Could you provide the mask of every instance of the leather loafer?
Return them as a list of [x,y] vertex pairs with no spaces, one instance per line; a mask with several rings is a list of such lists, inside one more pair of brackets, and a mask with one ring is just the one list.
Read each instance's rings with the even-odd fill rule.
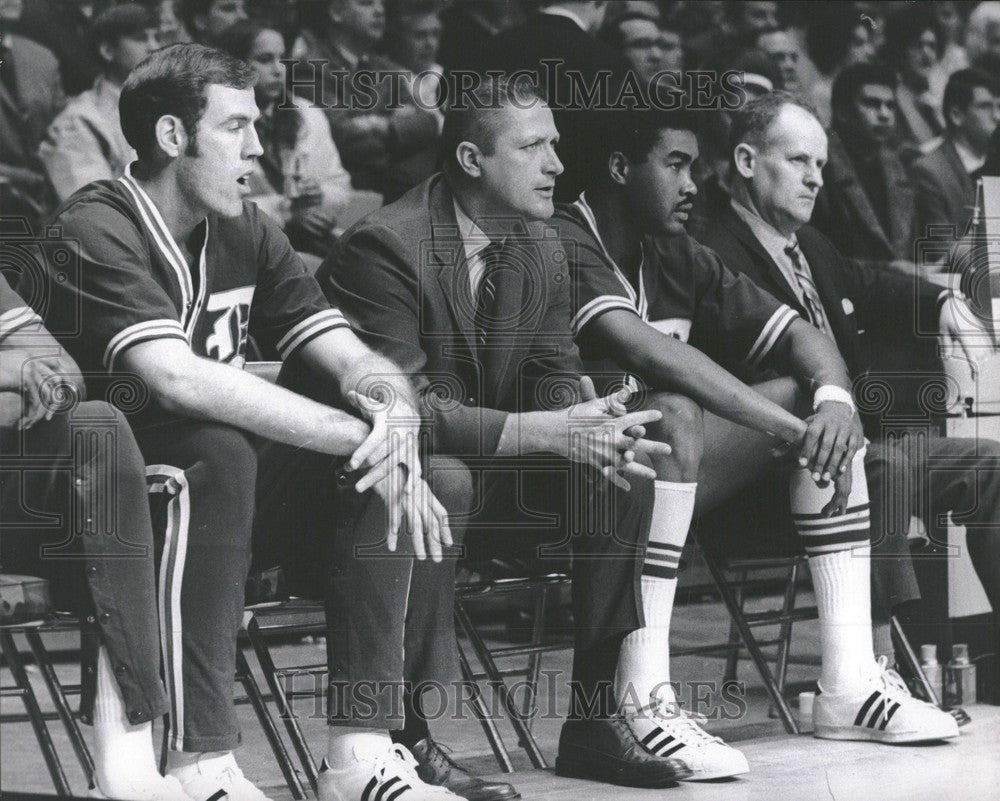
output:
[[555,771],[560,776],[593,780],[618,785],[645,788],[661,788],[671,786],[693,774],[682,760],[659,757],[646,750],[635,737],[627,723],[621,716],[609,719],[591,720],[571,720],[564,723],[561,732]]
[[417,772],[419,777],[428,784],[444,787],[467,801],[505,801],[522,797],[511,784],[500,782],[491,782],[472,775],[450,757],[432,738],[428,737],[415,744],[410,750],[417,761]]

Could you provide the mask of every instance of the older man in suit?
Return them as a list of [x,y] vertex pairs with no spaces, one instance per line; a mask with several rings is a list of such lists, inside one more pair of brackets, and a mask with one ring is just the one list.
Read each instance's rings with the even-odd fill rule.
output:
[[[414,376],[429,422],[433,450],[461,458],[479,473],[471,529],[490,530],[539,548],[540,558],[572,554],[576,635],[571,718],[563,727],[556,771],[563,774],[647,787],[662,787],[691,774],[684,763],[646,751],[617,712],[612,689],[623,639],[643,626],[639,582],[653,506],[652,470],[645,458],[666,459],[670,449],[633,428],[660,421],[658,409],[629,413],[594,395],[571,337],[568,258],[557,236],[540,223],[553,215],[553,186],[563,167],[554,152],[558,136],[550,110],[526,85],[488,79],[477,91],[476,101],[447,111],[443,135],[444,170],[344,234],[337,252],[322,265],[317,276],[329,297],[336,297],[368,342]],[[442,784],[468,798],[471,778],[453,765],[447,774],[434,767],[436,750],[425,723],[404,732],[428,782]],[[594,437],[610,436],[611,449],[594,447]],[[472,785],[477,798],[510,796],[485,793]]]
[[[730,269],[744,273],[834,339],[858,386],[866,371],[860,335],[886,328],[909,328],[936,323],[941,337],[957,345],[974,368],[981,329],[962,297],[922,281],[889,272],[867,269],[844,258],[828,239],[808,224],[822,180],[822,169],[827,157],[827,137],[813,113],[786,93],[772,93],[736,113],[730,141],[735,177],[732,205],[701,239],[719,254]],[[899,553],[911,514],[927,511],[914,507],[918,498],[930,498],[930,511],[936,515],[951,511],[957,522],[967,525],[969,552],[995,609],[1000,600],[1000,444],[988,439],[970,440],[926,437],[926,448],[899,448],[882,441],[883,421],[869,416],[864,427],[871,442],[866,463],[871,491],[874,541],[890,553]],[[872,601],[877,641],[894,605],[919,596],[909,560],[896,558],[893,569],[877,571]],[[858,396],[872,406],[863,386]]]
[[915,190],[918,219],[918,235],[938,241],[950,242],[965,235],[972,218],[975,201],[975,183],[985,163],[990,137],[1000,121],[1000,79],[978,69],[970,68],[957,71],[949,79],[945,89],[943,108],[948,134],[939,146],[913,163],[911,170]]

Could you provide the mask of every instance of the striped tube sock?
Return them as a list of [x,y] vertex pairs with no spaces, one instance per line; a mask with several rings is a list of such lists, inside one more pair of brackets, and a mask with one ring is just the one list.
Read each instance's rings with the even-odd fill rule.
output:
[[669,630],[677,585],[677,568],[692,519],[697,484],[655,481],[653,510],[648,544],[641,577],[642,607],[645,625],[626,636],[621,646],[616,677],[616,699],[626,712],[648,704],[652,692],[669,701],[675,700],[670,686],[669,651]]
[[823,691],[833,694],[849,693],[863,689],[870,678],[878,672],[872,647],[870,569],[870,521],[867,482],[864,467],[865,448],[856,454],[852,465],[853,483],[845,514],[828,518],[822,517],[821,510],[832,496],[833,487],[818,488],[805,469],[794,469],[791,479],[791,509],[796,528],[807,552],[819,614],[822,658],[821,681]]

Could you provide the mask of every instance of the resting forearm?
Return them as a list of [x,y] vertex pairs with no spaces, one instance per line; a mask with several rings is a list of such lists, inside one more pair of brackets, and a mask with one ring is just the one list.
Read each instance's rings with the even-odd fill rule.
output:
[[201,419],[212,420],[242,428],[262,437],[294,446],[336,455],[349,455],[363,442],[369,430],[368,424],[345,412],[316,402],[239,370],[194,356],[187,364],[168,379],[155,383],[154,397],[169,412]]
[[775,435],[788,442],[798,442],[805,429],[801,421],[789,412],[756,392],[695,348],[665,336],[654,353],[639,354],[638,349],[627,349],[621,355],[625,368],[639,376],[654,390],[674,392],[687,396],[712,413],[722,418],[755,430]]
[[566,431],[564,427],[554,423],[552,412],[529,412],[508,415],[503,428],[495,455],[500,456],[521,456],[536,453],[555,453],[561,455],[568,453],[568,443],[559,442],[558,431]]
[[803,321],[797,320],[790,327],[771,355],[768,361],[784,363],[787,371],[798,380],[800,384],[814,390],[820,386],[834,385],[851,392],[852,382],[846,365],[834,340]]

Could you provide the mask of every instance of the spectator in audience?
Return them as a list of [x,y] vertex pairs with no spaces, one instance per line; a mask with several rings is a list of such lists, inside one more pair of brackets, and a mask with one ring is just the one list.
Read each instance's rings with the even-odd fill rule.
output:
[[386,7],[386,26],[383,41],[383,47],[388,57],[410,71],[408,90],[421,107],[431,111],[437,119],[439,131],[443,123],[442,103],[447,97],[447,87],[443,86],[444,68],[437,61],[442,29],[439,13],[440,0],[389,0]]
[[33,228],[40,226],[56,203],[38,154],[38,149],[48,127],[65,102],[57,59],[48,49],[27,38],[11,32],[23,9],[23,0],[7,0],[0,5],[0,158],[0,208],[4,215],[25,217]]
[[[527,85],[486,79],[467,105],[447,110],[442,147],[444,170],[395,203],[371,215],[345,235],[318,274],[321,284],[381,352],[411,374],[430,406],[432,451],[485,463],[476,492],[476,526],[502,532],[480,544],[493,553],[517,541],[533,552],[548,543],[555,558],[573,555],[575,638],[571,719],[563,725],[556,771],[564,775],[661,788],[691,774],[680,761],[652,755],[635,738],[614,705],[612,686],[622,638],[639,626],[639,576],[652,503],[651,469],[646,458],[667,455],[664,445],[641,439],[617,440],[604,456],[569,444],[574,426],[584,442],[591,431],[623,432],[635,423],[651,424],[662,418],[659,410],[625,413],[596,397],[590,379],[581,379],[581,364],[570,334],[570,279],[561,245],[538,225],[553,214],[552,186],[561,173],[553,115]],[[568,526],[568,520],[587,520],[591,500],[606,508],[610,528],[584,533]],[[619,444],[635,451],[636,462],[620,462]],[[518,527],[530,518],[533,536],[518,535]],[[408,736],[429,738],[427,725]],[[547,454],[548,470],[539,464],[537,454]],[[551,524],[539,523],[538,513],[550,516]]]
[[680,34],[663,26],[659,17],[636,11],[618,16],[602,28],[602,38],[625,57],[644,85],[648,85],[654,76],[664,71],[672,71],[680,75],[683,71],[683,50]]
[[[777,93],[735,112],[731,139],[734,162],[733,203],[702,239],[731,270],[745,274],[834,339],[856,383],[867,371],[859,330],[882,333],[897,328],[912,332],[916,320],[936,320],[943,346],[958,349],[973,370],[984,335],[962,297],[913,277],[869,269],[843,257],[828,239],[808,224],[822,179],[828,138],[812,112],[789,95]],[[909,448],[904,438],[884,440],[881,416],[865,415],[865,432],[872,442],[866,462],[870,484],[875,537],[889,537],[903,548],[911,515],[923,513],[924,498],[936,520],[948,510],[968,527],[970,554],[992,604],[1000,603],[1000,536],[996,536],[1000,506],[1000,444],[987,439],[920,438],[927,447]],[[919,595],[909,561],[897,560],[892,574],[872,593],[877,655],[892,650],[888,619],[894,606]],[[766,531],[775,505],[768,488],[757,486],[742,496],[741,519],[755,519]],[[846,726],[842,734],[852,736],[862,729]],[[828,713],[816,711],[817,729]],[[858,384],[858,398],[865,397],[865,386]],[[881,502],[893,498],[891,510]]]
[[177,11],[188,34],[198,43],[215,46],[223,35],[232,25],[241,20],[247,19],[246,0],[177,0]]
[[16,0],[25,6],[23,12],[13,31],[49,49],[59,62],[60,79],[67,95],[72,96],[89,89],[100,72],[101,62],[91,46],[88,33],[92,20],[102,11],[113,4],[114,0],[97,0],[87,3],[76,0]]
[[844,68],[834,82],[832,100],[833,122],[828,141],[828,160],[823,168],[823,185],[818,194],[812,224],[832,240],[842,255],[877,269],[894,268],[912,270],[915,229],[915,203],[912,188],[895,144],[896,103],[895,99],[896,75],[885,65],[860,63]]
[[780,71],[781,79],[779,88],[796,93],[801,90],[800,62],[801,54],[798,38],[790,28],[778,28],[773,30],[766,30],[758,33],[755,44],[755,48],[763,51],[772,59]]
[[886,21],[886,38],[882,53],[883,58],[898,74],[896,93],[897,112],[896,119],[897,134],[902,144],[901,156],[907,164],[920,155],[925,154],[938,145],[944,129],[941,113],[929,93],[929,77],[943,50],[943,44],[938,38],[936,21],[930,3],[898,8]]
[[[172,703],[166,764],[193,800],[266,801],[236,764],[232,751],[241,740],[231,692],[253,527],[312,563],[337,567],[322,583],[330,612],[331,682],[346,688],[331,742],[342,768],[338,791],[357,799],[368,782],[406,781],[418,795],[422,787],[405,755],[387,739],[343,728],[388,726],[392,704],[379,705],[377,718],[362,720],[355,680],[387,681],[394,696],[405,670],[426,670],[423,678],[439,679],[454,646],[450,603],[443,618],[435,603],[453,589],[438,582],[451,575],[437,564],[411,579],[413,555],[440,560],[442,547],[451,544],[445,509],[426,486],[415,445],[420,417],[407,379],[359,341],[342,315],[329,305],[280,230],[246,198],[254,160],[263,153],[255,131],[254,71],[247,63],[198,44],[181,44],[158,50],[133,71],[121,92],[122,128],[139,156],[132,172],[114,181],[97,182],[63,206],[55,221],[66,237],[79,243],[80,274],[55,280],[60,264],[49,263],[48,318],[94,390],[105,373],[135,375],[148,393],[148,401],[130,419],[165,516],[174,525],[166,535],[162,607],[167,613],[164,661]],[[241,370],[251,335],[261,348],[287,358],[289,383],[313,378],[321,403]],[[455,494],[444,496],[452,511],[466,512],[462,476],[452,473]],[[403,516],[411,536],[399,558],[389,558]],[[356,559],[362,545],[371,545],[382,558]],[[329,404],[334,396],[358,410],[355,415]],[[390,450],[390,430],[402,440]],[[262,489],[255,512],[255,487]]]
[[118,104],[121,87],[131,70],[158,46],[158,26],[152,14],[140,4],[125,4],[109,8],[94,19],[88,36],[102,63],[101,74],[90,89],[71,99],[49,128],[39,152],[52,185],[60,201],[91,181],[119,177],[136,156],[126,140],[120,126]]
[[456,70],[474,69],[477,57],[491,37],[519,24],[524,20],[519,4],[504,0],[465,0],[451,3],[441,12],[442,30],[439,59],[447,75]]
[[[82,682],[80,718],[94,727],[92,744],[97,788],[100,797],[169,801],[187,800],[176,779],[159,775],[152,737],[152,721],[166,713],[169,704],[160,676],[160,656],[153,554],[154,540],[146,489],[145,465],[129,425],[122,413],[99,399],[82,402],[85,392],[79,368],[41,324],[40,319],[12,289],[0,273],[0,450],[3,454],[4,481],[0,481],[0,517],[3,521],[0,555],[4,568],[48,578],[55,608],[76,611],[84,624],[81,631]],[[20,277],[27,295],[43,293],[37,276],[26,273]]]
[[986,161],[981,172],[983,176],[1000,177],[1000,125],[998,125],[994,132],[989,145]]
[[969,63],[974,66],[985,66],[979,62],[989,62],[995,64],[1000,60],[1000,0],[985,0],[977,5],[970,14],[966,28],[966,49]]
[[704,66],[716,69],[719,75],[731,72],[739,73],[733,76],[732,83],[740,86],[751,100],[769,93],[780,87],[781,75],[779,69],[770,57],[761,50],[751,48],[737,51],[722,52]]
[[[944,141],[934,150],[914,162],[911,170],[916,192],[918,235],[950,242],[965,235],[972,219],[976,200],[976,181],[983,172],[990,140],[1000,123],[1000,78],[970,67],[954,73],[949,80],[945,91],[943,108],[947,129]],[[945,233],[941,226],[953,228],[951,234]],[[930,226],[938,226],[937,233],[931,234]]]
[[[573,201],[582,190],[589,175],[600,168],[601,143],[605,135],[603,127],[609,124],[615,112],[594,108],[600,99],[588,101],[573,89],[570,74],[576,73],[585,86],[593,86],[602,74],[610,76],[606,82],[609,103],[617,99],[620,82],[630,68],[622,55],[595,37],[603,21],[606,4],[600,0],[578,1],[560,0],[560,2],[543,2],[535,13],[522,24],[499,34],[489,41],[475,67],[480,74],[488,70],[500,70],[510,74],[520,70],[528,70],[539,77],[538,86],[548,92],[547,69],[556,71],[553,84],[556,96],[549,99],[560,139],[560,157],[565,169],[555,187],[556,200]],[[559,61],[558,65],[545,68],[542,59]]]
[[249,181],[251,189],[250,198],[282,227],[295,250],[319,257],[325,256],[334,241],[338,213],[347,205],[351,194],[350,176],[342,166],[324,114],[293,96],[281,108],[286,69],[280,60],[286,57],[285,41],[279,32],[247,20],[239,20],[225,32],[219,42],[220,49],[251,63],[258,75],[254,90],[260,115],[255,124],[262,150]]
[[[933,4],[938,34],[943,45],[941,57],[932,69],[929,78],[929,89],[928,94],[935,108],[941,108],[945,87],[949,77],[955,72],[969,66],[968,58],[964,42],[964,18],[955,0],[937,0]],[[942,117],[946,116],[942,107]]]
[[815,10],[810,12],[806,36],[806,44],[809,56],[820,73],[820,77],[814,81],[807,94],[807,98],[816,110],[819,119],[824,126],[829,126],[832,118],[831,99],[833,81],[842,69],[850,64],[873,61],[876,54],[872,30],[855,3],[844,0],[833,0],[820,4],[815,4]]
[[[323,96],[315,99],[326,106],[326,113],[334,141],[355,188],[380,192],[388,202],[395,199],[433,172],[440,124],[434,110],[421,108],[409,92],[406,81],[396,86],[393,81],[405,72],[399,64],[373,51],[385,33],[385,19],[382,0],[303,0],[300,4],[300,37],[293,47],[292,56],[298,60],[319,59],[327,62]],[[374,90],[355,80],[358,71],[375,71]],[[313,100],[307,93],[318,91],[313,83],[303,84],[300,79],[298,85],[304,99]],[[344,73],[344,81],[330,80],[330,70]],[[344,97],[337,94],[342,86]]]
[[180,18],[178,8],[179,0],[161,0],[152,4],[157,8],[159,24],[159,38],[161,45],[165,46],[170,44],[191,41],[191,37]]

